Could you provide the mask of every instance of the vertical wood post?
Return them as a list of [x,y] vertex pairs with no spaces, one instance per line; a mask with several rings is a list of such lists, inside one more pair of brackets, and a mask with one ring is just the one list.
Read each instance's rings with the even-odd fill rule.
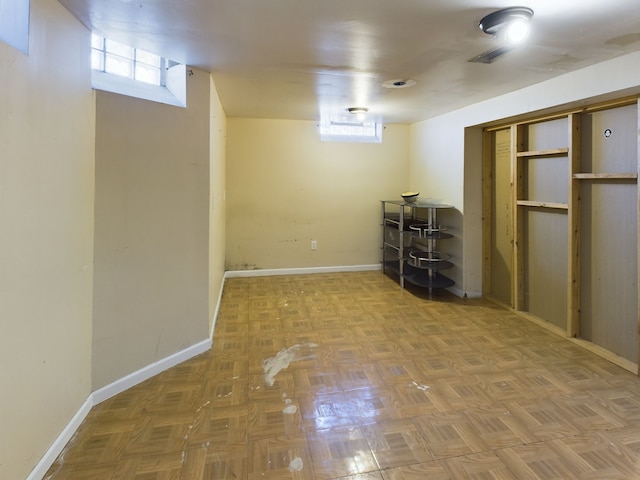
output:
[[580,148],[581,144],[581,119],[580,114],[569,114],[568,121],[569,148],[568,157],[569,169],[568,202],[568,278],[567,325],[567,335],[572,338],[577,337],[580,332],[580,247],[579,243],[580,235],[580,182],[573,175],[580,172],[581,166]]
[[527,149],[527,129],[526,125],[511,125],[511,194],[512,216],[512,264],[514,280],[512,283],[512,303],[515,310],[519,311],[524,309],[524,254],[523,250],[524,242],[524,220],[522,214],[522,209],[517,206],[517,200],[524,198],[524,184],[523,163],[521,159],[517,154]]
[[482,275],[482,294],[485,295],[492,293],[491,275],[492,249],[493,238],[492,231],[492,198],[493,174],[492,162],[495,152],[495,132],[486,129],[483,131],[482,180],[482,219],[483,239],[482,250],[483,254]]

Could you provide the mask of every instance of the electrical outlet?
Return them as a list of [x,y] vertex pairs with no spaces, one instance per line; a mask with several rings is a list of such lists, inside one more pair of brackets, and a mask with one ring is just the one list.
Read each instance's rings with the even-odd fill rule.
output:
[[311,240],[311,250],[317,250],[317,241],[315,240]]

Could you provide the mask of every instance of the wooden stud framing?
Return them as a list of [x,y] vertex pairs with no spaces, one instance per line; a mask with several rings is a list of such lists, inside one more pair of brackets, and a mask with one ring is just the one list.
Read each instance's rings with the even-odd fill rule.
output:
[[[638,184],[636,188],[637,192],[637,233],[636,231],[638,248],[636,252],[636,258],[640,258],[640,187]],[[639,297],[638,314],[638,329],[639,357],[637,360],[638,370],[635,372],[640,375],[640,299]],[[640,130],[638,130],[637,147],[637,173],[639,179],[640,177]],[[640,101],[637,104],[637,125],[640,129]],[[640,287],[640,267],[638,267],[638,284]]]
[[527,135],[527,127],[524,125],[511,125],[511,174],[512,234],[512,274],[515,278],[512,282],[512,292],[511,296],[513,307],[516,311],[524,310],[524,253],[522,248],[524,240],[524,226],[523,217],[517,205],[518,201],[523,198],[524,192],[524,187],[522,161],[522,157],[518,155],[519,152],[526,151],[528,142]]
[[[492,168],[493,144],[496,131],[509,128],[511,152],[510,192],[512,215],[510,226],[512,251],[511,305],[516,312],[523,312],[528,308],[525,302],[524,241],[524,211],[533,208],[564,210],[568,212],[567,229],[567,314],[566,335],[596,351],[608,352],[605,357],[630,370],[631,362],[588,341],[580,340],[581,303],[580,240],[580,195],[583,182],[637,183],[640,176],[640,130],[638,130],[636,171],[603,173],[581,172],[581,128],[583,115],[599,111],[633,104],[637,104],[637,123],[640,127],[640,103],[637,96],[633,96],[576,109],[489,127],[484,130],[483,153],[483,226],[485,235],[483,246],[483,293],[491,293],[491,209],[492,193],[491,188]],[[567,204],[527,200],[525,194],[525,163],[527,159],[560,156],[568,158],[568,189]],[[568,118],[568,147],[548,150],[530,151],[528,133],[530,125],[561,118]],[[636,256],[640,259],[640,184],[637,189],[637,209],[636,230],[637,237]],[[634,370],[640,376],[640,301],[639,297],[637,323],[638,358]],[[640,268],[638,268],[637,281],[640,286]],[[554,328],[546,322],[540,322],[549,328]]]
[[494,154],[495,134],[490,131],[486,130],[483,132],[482,179],[482,215],[483,243],[482,248],[483,254],[482,277],[482,294],[485,295],[492,291],[491,278],[491,261],[492,257],[491,252],[493,239],[492,232],[492,217],[491,213],[493,176],[492,159]]
[[581,143],[581,119],[580,114],[572,114],[568,117],[569,139],[568,166],[569,170],[568,201],[568,253],[567,324],[567,335],[571,338],[578,337],[580,330],[580,247],[579,243],[580,235],[580,181],[574,176],[580,171],[581,165],[580,149]]

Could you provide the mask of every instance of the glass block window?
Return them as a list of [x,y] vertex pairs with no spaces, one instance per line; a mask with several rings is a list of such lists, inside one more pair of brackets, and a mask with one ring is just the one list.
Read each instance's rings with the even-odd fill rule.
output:
[[0,40],[10,45],[28,55],[29,45],[29,30],[30,4],[29,0],[0,0]]
[[91,57],[92,69],[146,83],[161,86],[164,82],[163,74],[164,58],[143,50],[138,49],[92,34],[92,42]]
[[382,139],[382,124],[376,122],[362,121],[349,121],[342,119],[333,119],[321,122],[319,126],[321,141],[350,142],[381,143]]

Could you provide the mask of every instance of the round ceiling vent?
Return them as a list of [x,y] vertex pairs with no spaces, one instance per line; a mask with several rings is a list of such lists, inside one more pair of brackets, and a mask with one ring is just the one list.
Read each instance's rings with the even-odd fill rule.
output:
[[412,86],[416,84],[416,80],[406,79],[395,79],[391,80],[388,80],[382,83],[383,88],[396,88],[394,89],[403,88],[407,88]]

